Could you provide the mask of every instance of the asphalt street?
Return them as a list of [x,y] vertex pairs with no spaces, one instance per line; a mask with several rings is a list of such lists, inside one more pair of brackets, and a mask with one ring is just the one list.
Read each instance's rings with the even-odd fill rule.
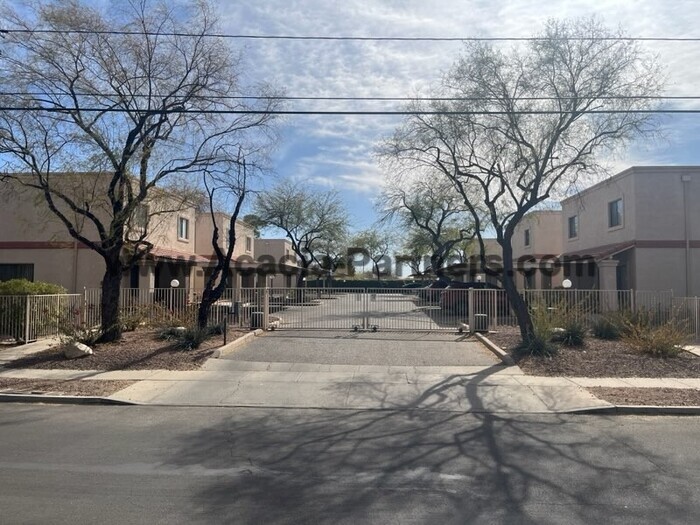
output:
[[700,419],[667,417],[538,416],[507,417],[485,414],[444,413],[431,411],[266,410],[262,409],[66,406],[7,404],[0,406],[0,510],[2,523],[234,523],[238,524],[323,523],[455,523],[697,523],[700,518],[700,452],[697,445]]

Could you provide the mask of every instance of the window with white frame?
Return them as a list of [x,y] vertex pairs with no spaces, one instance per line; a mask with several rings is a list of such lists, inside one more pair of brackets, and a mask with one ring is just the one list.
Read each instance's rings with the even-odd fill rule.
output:
[[622,226],[623,222],[623,203],[621,198],[615,200],[608,203],[608,210],[609,228],[612,228]]
[[568,218],[568,238],[571,239],[578,237],[579,223],[579,219],[577,214]]
[[248,252],[248,253],[252,252],[252,247],[253,241],[252,237],[247,236],[246,239],[246,252]]
[[184,217],[178,217],[178,239],[183,240],[189,240],[189,219]]
[[525,229],[524,232],[524,246],[530,246],[531,240],[530,229]]

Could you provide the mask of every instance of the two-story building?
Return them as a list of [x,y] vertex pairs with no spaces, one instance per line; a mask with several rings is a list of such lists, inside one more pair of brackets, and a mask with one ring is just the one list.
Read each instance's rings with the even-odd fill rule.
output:
[[537,210],[527,214],[515,229],[512,242],[514,261],[516,286],[521,289],[549,289],[559,287],[563,280],[563,271],[558,265],[558,259],[561,253],[562,223],[560,210]]
[[676,296],[700,296],[700,180],[700,167],[645,166],[629,168],[560,202],[561,210],[534,211],[528,214],[516,228],[513,241],[515,264],[526,271],[518,272],[516,280],[520,288],[550,288],[560,286],[563,279],[569,279],[575,289],[604,289],[672,290]]
[[[104,272],[104,262],[98,254],[70,236],[65,226],[48,208],[43,196],[36,191],[9,181],[0,187],[0,280],[22,278],[59,284],[74,294],[86,288],[99,288]],[[122,288],[146,290],[169,288],[176,282],[178,288],[202,289],[214,263],[214,250],[212,244],[212,214],[198,212],[196,205],[160,189],[154,189],[151,198],[128,220],[126,237],[133,239],[146,232],[146,238],[154,247],[122,279]],[[242,221],[236,221],[236,243],[228,277],[229,286],[236,288],[265,286],[265,274],[280,275],[277,286],[285,286],[288,282],[280,276],[295,273],[295,263],[291,263],[281,271],[279,267],[259,264],[259,257],[265,262],[278,254],[275,248],[269,254],[264,250],[269,246],[262,242],[257,249],[253,229]],[[100,192],[100,175],[82,173],[66,175],[63,184],[72,184],[85,202],[90,202],[90,209],[107,224],[110,211],[104,200],[104,191]],[[97,231],[91,223],[70,215],[70,219],[87,239],[98,241]],[[215,213],[222,248],[227,249],[229,218],[225,213]],[[293,287],[297,280],[290,279]]]
[[268,286],[279,288],[291,288],[296,286],[297,282],[297,275],[300,270],[297,263],[297,258],[292,248],[291,241],[285,238],[277,239],[257,238],[254,243],[254,249],[257,256],[257,262],[263,268],[268,280]]
[[578,288],[662,290],[672,290],[676,296],[700,296],[700,185],[700,167],[645,166],[630,168],[575,195],[562,201],[563,245],[562,255],[567,275]]

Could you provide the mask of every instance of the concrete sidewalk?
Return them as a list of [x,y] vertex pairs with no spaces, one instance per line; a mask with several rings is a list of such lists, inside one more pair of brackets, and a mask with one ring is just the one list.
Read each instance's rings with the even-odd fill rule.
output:
[[[423,366],[399,366],[383,364],[336,364],[282,361],[279,356],[273,356],[274,347],[262,352],[255,355],[275,357],[272,361],[241,360],[246,354],[238,351],[235,359],[209,359],[199,371],[148,370],[107,372],[92,370],[0,369],[0,378],[59,380],[133,380],[137,383],[112,395],[111,399],[149,405],[272,407],[299,408],[440,410],[445,411],[505,413],[558,413],[612,405],[593,396],[585,389],[592,387],[623,387],[700,389],[700,379],[666,378],[600,378],[542,377],[525,375],[517,366],[508,367],[498,364]],[[34,350],[26,345],[16,356],[2,355],[8,361]],[[288,358],[290,350],[283,350]]]
[[295,408],[372,409],[424,409],[461,412],[548,413],[610,405],[597,399],[580,386],[567,379],[526,377],[518,367],[489,366],[485,367],[431,366],[421,367],[361,365],[326,365],[294,363],[210,360],[201,371],[124,371],[114,372],[20,369],[0,372],[0,378],[91,380],[131,379],[139,382],[113,395],[112,399],[150,405],[276,407]]

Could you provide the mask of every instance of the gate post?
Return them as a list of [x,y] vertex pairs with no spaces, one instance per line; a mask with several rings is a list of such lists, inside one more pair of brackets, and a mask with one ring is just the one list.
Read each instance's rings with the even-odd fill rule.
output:
[[25,344],[29,342],[30,332],[30,297],[32,296],[27,295],[25,299],[25,315],[24,338],[24,342]]
[[468,292],[468,321],[470,334],[475,334],[475,319],[474,296],[474,289],[469,287]]
[[263,290],[263,327],[262,325],[263,330],[267,331],[269,326],[269,312],[270,292],[269,287],[268,289],[267,284]]

